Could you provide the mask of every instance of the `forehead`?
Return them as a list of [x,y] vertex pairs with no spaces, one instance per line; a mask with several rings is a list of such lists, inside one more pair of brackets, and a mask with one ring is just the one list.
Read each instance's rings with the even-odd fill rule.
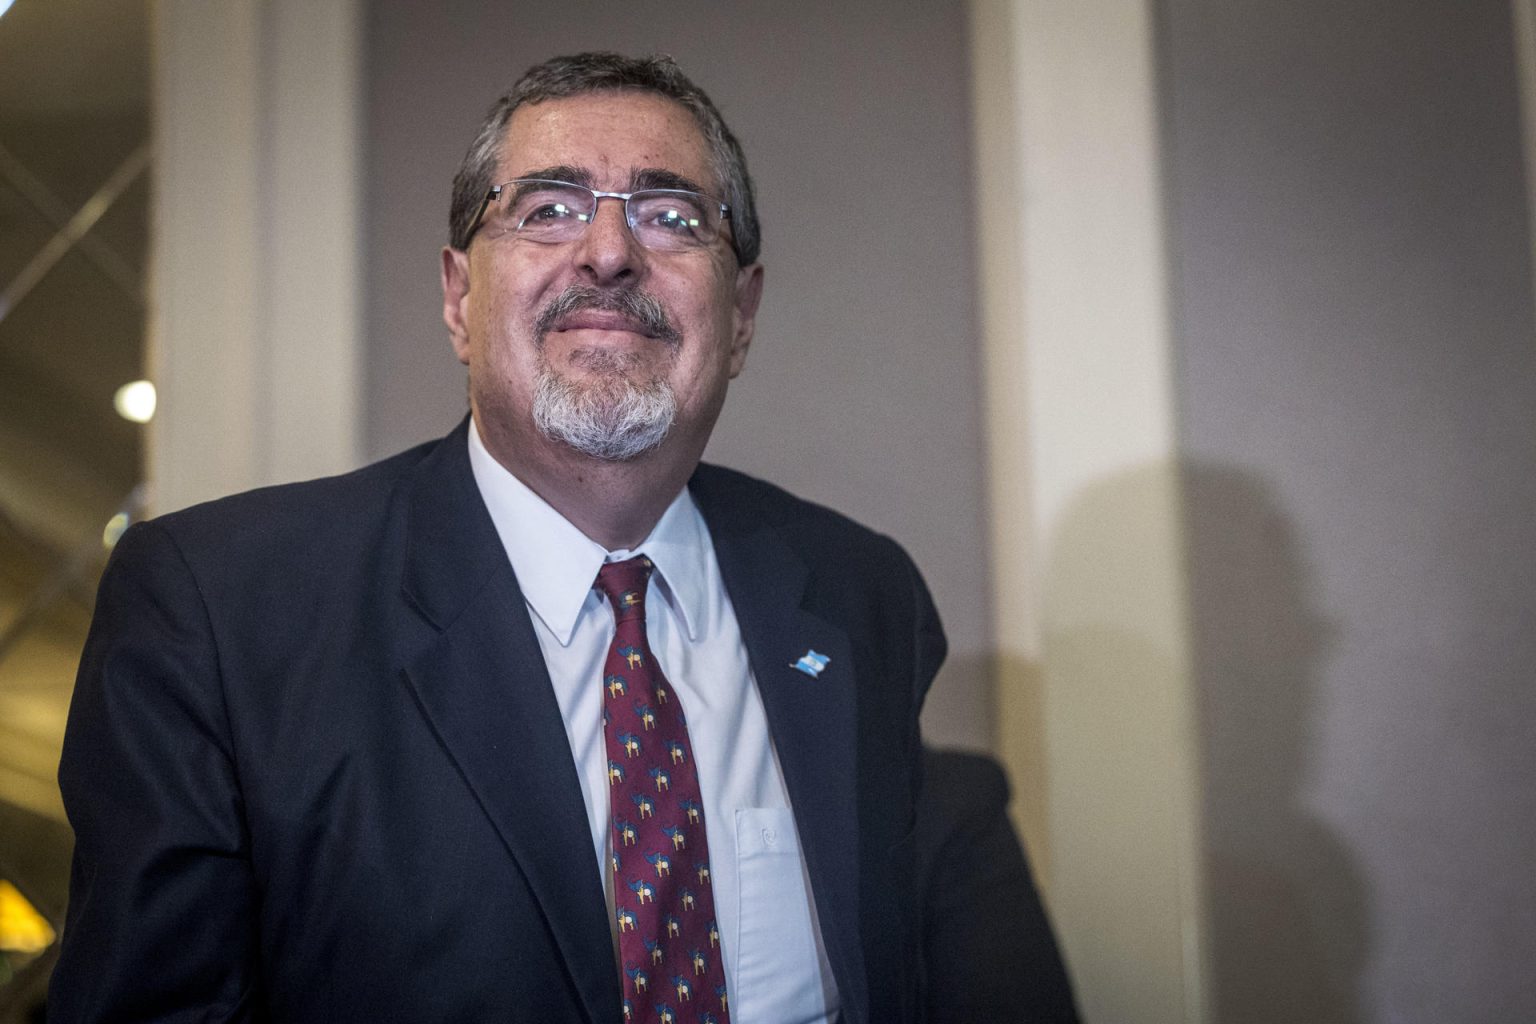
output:
[[627,184],[632,174],[642,169],[660,169],[679,174],[708,187],[715,187],[707,144],[692,112],[673,99],[647,92],[596,92],[524,105],[514,110],[504,137],[500,161],[501,180],[530,176],[541,169],[565,166],[586,170],[599,188],[617,189]]

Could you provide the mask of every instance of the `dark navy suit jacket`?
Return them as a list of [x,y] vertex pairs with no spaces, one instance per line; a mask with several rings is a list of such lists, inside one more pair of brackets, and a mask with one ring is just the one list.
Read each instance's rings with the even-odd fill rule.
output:
[[[134,526],[120,541],[101,585],[68,724],[59,778],[77,841],[63,951],[50,989],[50,1023],[90,1020],[461,1021],[620,1022],[620,983],[576,770],[526,606],[469,469],[463,425],[444,440],[342,477],[251,492]],[[916,1018],[913,838],[920,705],[946,647],[925,583],[896,543],[733,471],[701,466],[689,486],[708,524],[760,689],[800,833],[828,955],[850,1023],[891,1024]],[[791,667],[810,648],[831,657],[818,679]]]
[[1009,786],[1001,767],[989,758],[964,752],[927,750],[924,755],[924,783],[918,806],[916,839],[918,887],[922,926],[923,998],[926,1024],[1080,1024],[1071,985],[1024,851],[1008,817]]

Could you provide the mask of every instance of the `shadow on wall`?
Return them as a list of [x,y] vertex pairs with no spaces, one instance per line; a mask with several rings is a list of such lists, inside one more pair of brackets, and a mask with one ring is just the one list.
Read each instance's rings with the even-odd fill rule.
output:
[[1204,792],[1204,868],[1209,926],[1210,981],[1216,1020],[1263,1024],[1354,1024],[1362,1019],[1357,991],[1368,950],[1365,883],[1348,850],[1303,800],[1318,717],[1320,673],[1334,632],[1310,597],[1310,572],[1301,543],[1268,484],[1238,468],[1194,462],[1181,467],[1192,616],[1192,648]]
[[[1177,924],[1184,910],[1169,884],[1170,863],[1182,859],[1179,824],[1169,818],[1167,785],[1177,785],[1183,755],[1194,758],[1202,845],[1198,867],[1206,918],[1208,1020],[1238,1024],[1358,1024],[1359,979],[1367,954],[1365,883],[1349,852],[1305,802],[1323,662],[1331,630],[1315,607],[1302,547],[1269,485],[1240,468],[1187,461],[1149,464],[1099,480],[1074,497],[1050,543],[1043,613],[1048,731],[1074,748],[1056,752],[1050,763],[1076,775],[1072,808],[1054,808],[1122,836],[1141,837],[1135,850],[1080,833],[1072,849],[1073,881],[1056,889],[1069,959],[1074,959],[1085,1016],[1098,1019],[1145,1011],[1144,1019],[1181,1019],[1188,1009]],[[1191,633],[1188,674],[1193,686],[1190,724],[1174,696],[1185,686],[1183,659],[1166,640]],[[1116,892],[1139,894],[1133,914],[1095,890],[1095,879],[1113,879]],[[1193,724],[1193,750],[1168,750],[1168,740]],[[1118,953],[1108,958],[1094,952],[1094,943],[1109,934]],[[1188,624],[1175,581],[1188,578]]]

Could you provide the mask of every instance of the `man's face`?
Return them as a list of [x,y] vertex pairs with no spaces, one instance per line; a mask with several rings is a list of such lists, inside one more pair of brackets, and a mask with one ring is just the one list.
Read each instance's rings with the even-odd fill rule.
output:
[[[490,223],[482,227],[467,253],[446,249],[443,255],[444,314],[458,358],[469,367],[472,408],[487,446],[503,460],[520,458],[530,444],[570,449],[571,441],[549,417],[575,416],[600,426],[632,413],[642,421],[671,413],[669,433],[656,451],[696,462],[716,420],[730,379],[740,373],[750,341],[761,287],[761,267],[738,268],[726,234],[709,247],[679,252],[656,252],[641,247],[625,224],[623,202],[605,199],[579,239],[557,244],[536,243]],[[691,182],[694,189],[720,195],[703,137],[690,111],[670,99],[649,93],[603,92],[518,107],[508,124],[495,182],[529,177],[568,180],[602,191],[627,192],[661,182]],[[546,421],[542,431],[534,425],[535,407]]]

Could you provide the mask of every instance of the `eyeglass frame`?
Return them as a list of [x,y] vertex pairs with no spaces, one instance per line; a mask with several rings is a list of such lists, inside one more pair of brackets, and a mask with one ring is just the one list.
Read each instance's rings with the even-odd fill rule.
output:
[[[558,179],[534,178],[518,178],[490,187],[476,212],[464,244],[464,251],[468,250],[483,223],[484,213],[491,203],[498,199],[507,187],[520,184],[537,183],[563,186],[587,192],[594,196],[590,219],[584,222],[589,228],[596,215],[600,201],[605,198],[618,200],[624,205],[624,221],[632,236],[639,240],[634,234],[635,225],[630,216],[629,203],[634,196],[652,193],[671,194],[697,197],[718,205],[723,223],[731,223],[731,206],[708,193],[689,189],[669,188],[645,188],[626,193],[596,190],[584,185]],[[730,243],[733,253],[736,249],[733,231]],[[640,242],[649,251],[671,251],[654,249]]]

